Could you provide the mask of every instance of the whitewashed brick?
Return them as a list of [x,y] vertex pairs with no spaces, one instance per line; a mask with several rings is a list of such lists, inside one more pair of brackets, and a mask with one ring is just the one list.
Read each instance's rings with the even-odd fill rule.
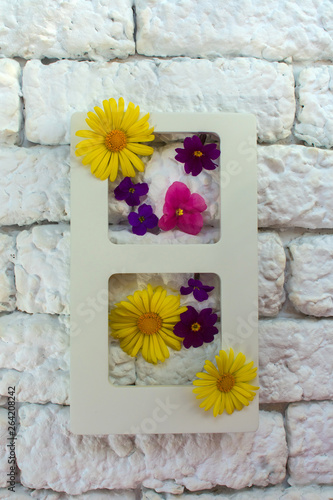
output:
[[9,145],[19,143],[20,141],[20,131],[22,120],[22,108],[20,99],[21,93],[20,83],[21,75],[21,69],[19,64],[16,60],[5,59],[0,59],[0,100],[1,104],[0,111],[0,143]]
[[[25,500],[29,499],[44,500],[98,500],[102,499],[115,500],[136,500],[136,492],[132,491],[119,491],[101,490],[89,491],[89,492],[74,496],[50,490],[33,490],[22,486],[18,484],[15,488],[15,500]],[[13,500],[13,494],[7,490],[0,490],[0,500]]]
[[9,57],[21,57],[26,59],[37,58],[58,58],[104,60],[102,59],[123,58],[135,52],[135,46],[133,37],[134,27],[132,4],[131,0],[113,0],[111,4],[102,0],[87,2],[83,0],[72,0],[68,2],[55,2],[51,0],[44,0],[42,7],[38,1],[34,0],[13,1],[9,0],[2,0],[0,11],[2,22],[0,33],[1,53]]
[[274,145],[258,147],[258,221],[259,227],[301,227],[313,229],[322,228],[333,228],[333,151],[312,148],[296,145]]
[[297,111],[297,117],[298,121],[295,125],[295,136],[311,145],[329,148],[333,147],[333,94],[331,82],[333,77],[333,66],[317,66],[303,69],[299,74],[297,80],[297,93],[299,101],[299,105]]
[[0,148],[0,225],[27,225],[37,222],[47,221],[52,222],[65,221],[69,220],[69,200],[70,192],[69,169],[69,147],[40,147],[28,148],[18,147]]
[[[112,436],[80,436],[72,435],[68,429],[69,421],[69,408],[49,404],[44,406],[30,404],[20,407],[20,427],[17,442],[17,458],[23,485],[32,488],[50,488],[70,494],[79,494],[92,488],[91,477],[95,478],[93,485],[100,488],[116,488],[129,489],[143,485],[150,488],[163,487],[163,481],[170,480],[193,491],[221,484],[237,489],[251,485],[264,486],[281,482],[285,476],[287,450],[282,416],[274,412],[260,412],[260,422],[258,431],[253,433],[187,435],[145,435],[137,436],[134,444],[130,436],[117,436],[123,440],[126,453],[120,457],[114,449]],[[173,460],[177,452],[177,461]],[[261,456],[265,456],[264,463]]]
[[7,409],[0,407],[0,487],[4,487],[7,486],[7,475],[9,466],[8,461],[8,448],[7,446],[8,442],[7,437],[8,439],[8,420]]
[[148,490],[143,493],[142,500],[228,500],[313,500],[332,500],[333,487],[327,486],[312,485],[300,487],[294,486],[290,487],[276,486],[265,488],[255,488],[247,489],[235,492],[225,490],[218,492],[207,492],[194,494],[186,492],[180,495],[171,495],[173,494],[160,495],[152,490]]
[[255,487],[235,492],[233,491],[208,492],[191,494],[187,492],[182,494],[160,494],[152,490],[145,490],[142,494],[142,500],[262,500],[332,500],[333,494],[333,486],[323,486],[315,485],[299,487],[295,486],[287,487],[280,485],[266,488],[257,488]]
[[288,136],[293,123],[295,111],[294,80],[291,67],[283,63],[270,63],[256,59],[248,58],[205,60],[179,58],[172,60],[138,60],[121,63],[102,63],[67,61],[60,61],[46,66],[36,60],[27,62],[23,74],[23,91],[25,102],[26,120],[25,124],[27,137],[30,141],[43,144],[66,144],[70,141],[69,129],[70,117],[74,111],[89,111],[96,105],[101,105],[103,99],[123,96],[126,102],[132,101],[141,106],[144,111],[216,112],[221,111],[253,113],[257,118],[258,140],[272,142]]
[[287,290],[291,301],[294,307],[299,311],[305,314],[321,317],[333,316],[333,235],[319,235],[313,236],[306,235],[292,240],[288,245],[291,257],[290,266],[290,276],[287,282]]
[[64,224],[56,225],[44,225],[34,227],[30,230],[23,231],[17,235],[17,257],[15,267],[15,274],[17,293],[17,308],[22,311],[32,313],[69,314],[69,263],[70,253],[69,242],[70,238],[68,225]]
[[286,257],[280,237],[276,233],[268,232],[266,233],[259,233],[258,238],[258,258],[259,270],[258,283],[259,287],[258,291],[259,295],[259,315],[271,317],[277,315],[285,299],[284,284],[284,273],[286,261]]
[[290,57],[294,60],[333,60],[333,33],[331,21],[333,14],[333,7],[330,1],[305,0],[301,3],[295,0],[270,3],[262,0],[251,2],[242,1],[236,5],[233,0],[226,0],[217,8],[215,0],[196,0],[179,2],[175,0],[162,1],[152,0],[135,0],[138,27],[137,36],[137,49],[140,54],[152,56],[167,56],[214,57],[223,55],[232,56],[242,55],[273,60],[282,60]]
[[0,233],[0,312],[7,311],[12,311],[15,309],[16,299],[16,293],[14,277],[14,263],[16,255],[15,239],[12,235]]
[[274,403],[286,401],[313,400],[333,399],[333,383],[331,363],[333,355],[333,320],[329,320],[279,318],[272,320],[263,320],[259,322],[259,349],[260,403]]
[[288,406],[286,416],[286,427],[288,439],[289,453],[288,465],[290,476],[288,482],[293,485],[302,485],[314,483],[323,484],[328,484],[333,483],[333,401],[325,401],[319,403],[315,402],[311,403],[295,403]]
[[16,386],[16,400],[20,402],[45,403],[49,401],[60,404],[68,404],[69,398],[69,321],[67,316],[54,316],[43,314],[30,315],[17,312],[0,317],[0,394],[7,395],[8,386]]

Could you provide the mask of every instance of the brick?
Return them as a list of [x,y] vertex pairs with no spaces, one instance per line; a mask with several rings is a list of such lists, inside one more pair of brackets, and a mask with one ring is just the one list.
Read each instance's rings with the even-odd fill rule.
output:
[[258,147],[258,227],[299,227],[312,229],[325,228],[333,228],[333,151],[296,145],[274,145]]
[[111,5],[107,2],[100,0],[89,2],[78,0],[57,3],[50,0],[44,0],[42,7],[37,0],[26,0],[22,3],[16,0],[5,0],[1,1],[0,13],[3,23],[0,33],[1,54],[11,57],[21,57],[25,59],[44,59],[42,58],[108,60],[114,58],[124,58],[135,52],[134,33],[134,24],[131,0],[113,0]]
[[[145,435],[137,436],[134,442],[131,436],[116,436],[117,440],[112,436],[75,436],[68,431],[69,419],[69,408],[49,404],[44,406],[25,403],[19,410],[20,426],[17,442],[17,459],[23,485],[30,488],[49,488],[71,494],[79,494],[90,489],[93,474],[95,487],[111,489],[129,489],[144,485],[149,488],[163,488],[163,482],[172,480],[192,491],[212,487],[218,484],[238,489],[249,485],[265,486],[279,483],[284,480],[287,452],[282,415],[274,412],[260,412],[260,422],[258,431],[254,433],[184,435]],[[173,460],[177,453],[177,461]],[[261,456],[265,456],[264,463]]]
[[333,60],[332,27],[330,23],[333,13],[332,3],[328,0],[319,3],[313,0],[305,0],[301,3],[296,0],[268,3],[262,0],[255,2],[241,2],[236,6],[232,0],[225,0],[217,9],[214,0],[196,0],[180,2],[176,0],[136,0],[137,29],[137,51],[147,56],[184,56],[210,58],[218,56],[251,56],[271,60],[283,60],[291,57],[294,61],[313,60]]
[[4,58],[5,59],[0,59],[0,100],[1,104],[0,113],[0,143],[8,145],[20,143],[20,131],[22,123],[22,108],[20,99],[21,93],[20,78],[21,80],[21,69],[19,64],[17,61]]
[[57,222],[69,220],[70,191],[69,168],[69,147],[40,147],[27,148],[21,147],[0,148],[0,170],[1,174],[0,183],[0,225],[29,225],[35,222]]
[[12,311],[15,309],[16,299],[16,293],[14,275],[14,265],[16,254],[15,239],[13,235],[0,232],[0,312],[7,311]]
[[132,101],[141,106],[143,111],[186,112],[243,112],[256,114],[258,135],[260,141],[272,142],[289,136],[295,115],[294,79],[291,67],[283,63],[270,63],[256,59],[248,58],[205,60],[181,58],[172,60],[138,60],[121,63],[103,63],[68,61],[59,61],[47,66],[36,60],[27,62],[23,72],[23,88],[26,116],[25,129],[28,140],[36,143],[56,145],[70,143],[69,127],[72,112],[79,111],[87,112],[107,98],[123,96],[126,103]]
[[286,429],[288,438],[289,454],[288,465],[290,476],[288,482],[293,485],[322,484],[329,484],[333,482],[333,401],[324,401],[319,403],[315,402],[307,403],[295,403],[288,406],[286,416]]
[[297,121],[295,125],[295,136],[304,141],[309,145],[314,146],[329,148],[333,147],[333,120],[332,116],[333,108],[333,95],[331,83],[333,76],[333,70],[332,66],[316,66],[303,69],[298,75],[296,88],[299,104],[297,111]]
[[291,257],[290,264],[290,275],[286,287],[288,292],[289,298],[296,309],[304,314],[320,317],[326,317],[333,316],[333,235],[306,235],[291,241],[288,245]]
[[50,401],[59,404],[68,404],[69,400],[69,321],[67,316],[54,316],[43,314],[35,314],[31,315],[18,312],[0,316],[0,394],[7,395],[9,386],[16,386],[15,397],[18,402],[45,403]]

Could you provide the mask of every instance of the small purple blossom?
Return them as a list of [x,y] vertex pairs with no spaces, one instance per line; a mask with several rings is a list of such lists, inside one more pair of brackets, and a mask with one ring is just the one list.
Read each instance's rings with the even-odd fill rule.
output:
[[192,346],[195,347],[199,347],[204,343],[209,343],[213,341],[215,336],[218,332],[217,327],[213,326],[217,320],[217,315],[212,313],[212,308],[206,308],[199,312],[191,306],[188,306],[187,311],[180,314],[180,321],[174,327],[173,333],[177,336],[183,338],[183,344],[186,349]]
[[208,292],[212,291],[215,287],[213,286],[207,286],[203,285],[201,281],[192,278],[188,280],[188,287],[181,287],[179,292],[183,295],[188,295],[192,292],[194,297],[197,301],[202,302],[208,299]]
[[128,220],[132,227],[132,231],[134,234],[142,236],[147,233],[147,229],[151,229],[157,226],[158,222],[158,217],[154,214],[151,206],[146,204],[142,204],[138,209],[138,213],[132,212],[128,215]]
[[211,160],[216,160],[220,155],[220,150],[218,150],[216,144],[204,144],[198,136],[195,135],[191,137],[186,137],[184,141],[184,148],[176,148],[177,155],[174,158],[181,163],[184,163],[185,172],[193,176],[197,176],[203,169],[209,170],[213,170],[218,166]]
[[139,183],[135,184],[132,182],[130,177],[125,177],[117,187],[115,188],[114,192],[115,198],[119,201],[125,201],[130,207],[135,206],[140,204],[140,197],[146,195],[149,189],[147,183]]

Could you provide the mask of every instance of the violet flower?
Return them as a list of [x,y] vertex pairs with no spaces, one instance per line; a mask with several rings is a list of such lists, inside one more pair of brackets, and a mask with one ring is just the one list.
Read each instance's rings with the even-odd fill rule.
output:
[[191,137],[186,137],[184,141],[184,148],[176,148],[177,155],[175,157],[176,160],[184,164],[185,172],[193,176],[197,176],[204,169],[209,170],[213,170],[218,166],[211,160],[216,160],[220,155],[220,150],[218,150],[216,144],[203,144],[199,136],[195,135]]
[[180,314],[180,321],[174,327],[173,331],[175,335],[184,339],[183,344],[186,349],[192,346],[195,347],[199,347],[204,343],[209,343],[213,341],[215,336],[218,332],[217,327],[213,326],[217,320],[217,315],[212,313],[212,308],[206,308],[199,312],[191,306],[188,306],[187,311]]
[[147,229],[151,229],[157,226],[158,222],[158,217],[154,214],[151,206],[146,204],[142,204],[138,209],[138,213],[132,212],[128,215],[128,220],[132,227],[132,231],[134,234],[142,236],[147,233]]
[[201,281],[192,278],[188,280],[188,287],[183,287],[183,285],[180,289],[180,293],[183,295],[188,295],[192,292],[194,297],[197,301],[202,302],[208,299],[208,292],[212,291],[215,287],[213,286],[207,286],[203,285]]
[[176,227],[187,234],[196,235],[200,232],[203,226],[203,219],[201,212],[207,209],[207,206],[204,199],[197,193],[192,194],[187,186],[183,183],[176,181],[167,189],[164,206],[163,207],[163,215],[159,221],[159,226],[162,230],[167,231]]
[[140,204],[140,197],[146,195],[149,189],[147,183],[139,183],[135,184],[132,182],[130,177],[125,177],[117,187],[115,188],[114,192],[115,198],[119,201],[125,201],[130,207],[135,206]]

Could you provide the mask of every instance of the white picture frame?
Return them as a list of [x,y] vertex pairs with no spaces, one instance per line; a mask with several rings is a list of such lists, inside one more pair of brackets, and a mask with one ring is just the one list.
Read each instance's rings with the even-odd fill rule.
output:
[[[254,115],[231,113],[151,113],[149,123],[160,133],[184,132],[189,133],[208,132],[215,133],[220,137],[221,219],[220,239],[216,244],[172,245],[118,245],[111,242],[108,236],[108,182],[96,179],[75,155],[75,146],[81,139],[75,135],[76,130],[87,129],[85,113],[75,113],[72,118],[71,159],[71,346],[70,398],[71,432],[78,434],[200,433],[244,432],[257,430],[259,416],[258,393],[248,407],[229,415],[225,412],[217,417],[199,407],[200,401],[195,398],[192,385],[176,386],[114,386],[109,381],[108,336],[108,283],[111,275],[122,273],[216,273],[221,279],[221,320],[222,348],[228,350],[231,346],[236,354],[240,351],[245,354],[247,361],[254,361],[254,366],[258,366],[257,305],[258,301],[256,124]],[[89,322],[83,311],[94,297],[101,306]]]

